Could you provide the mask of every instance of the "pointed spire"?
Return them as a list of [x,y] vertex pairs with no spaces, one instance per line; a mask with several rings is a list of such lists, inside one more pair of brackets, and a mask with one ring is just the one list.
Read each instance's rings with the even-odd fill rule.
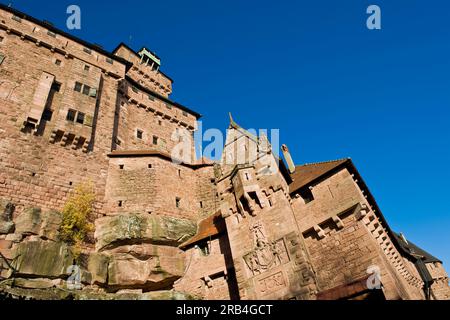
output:
[[229,112],[230,124],[229,128],[230,126],[230,128],[234,128],[236,129],[240,127],[234,120],[232,116],[231,112]]

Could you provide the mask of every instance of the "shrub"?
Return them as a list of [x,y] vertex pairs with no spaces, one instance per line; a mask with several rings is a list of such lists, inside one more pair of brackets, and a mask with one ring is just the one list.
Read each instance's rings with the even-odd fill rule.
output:
[[72,250],[76,259],[81,252],[82,243],[85,242],[88,233],[93,230],[93,224],[88,220],[93,210],[93,206],[95,199],[95,195],[93,185],[92,183],[82,183],[77,185],[69,197],[62,211],[62,222],[60,232],[61,239],[72,246]]

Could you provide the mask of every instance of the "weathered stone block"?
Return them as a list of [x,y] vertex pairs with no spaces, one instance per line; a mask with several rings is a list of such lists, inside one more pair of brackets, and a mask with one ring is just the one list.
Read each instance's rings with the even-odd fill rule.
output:
[[66,244],[47,241],[34,241],[32,242],[24,242],[17,245],[14,249],[14,255],[15,259],[13,265],[19,274],[51,278],[58,278],[67,275],[67,268],[73,264],[73,257],[70,250]]
[[0,219],[0,234],[9,234],[13,232],[14,232],[14,228],[15,226],[13,222],[9,221],[1,221]]
[[136,214],[131,214],[127,215],[121,215],[97,219],[96,224],[95,238],[97,239],[96,249],[99,251],[115,247],[119,245],[146,242],[175,246],[179,245],[194,235],[197,227],[195,223],[189,220],[165,216],[147,216]]
[[19,215],[16,220],[16,233],[25,234],[25,235],[32,234],[38,235],[40,230],[42,221],[41,212],[41,208],[28,208]]
[[13,283],[14,287],[24,288],[35,289],[45,289],[52,288],[54,285],[52,281],[53,280],[45,279],[27,279],[17,278],[16,280],[15,278]]
[[92,278],[91,284],[105,284],[107,281],[108,271],[109,257],[103,254],[99,253],[93,253],[89,256],[88,266],[88,270],[91,274]]
[[0,221],[12,221],[12,216],[15,208],[14,204],[8,201],[0,199]]
[[57,241],[58,239],[59,233],[59,229],[61,225],[62,221],[62,217],[60,213],[56,211],[50,211],[44,213],[41,228],[38,235],[45,239],[48,239],[53,241]]
[[[185,268],[185,262],[184,255],[178,248],[157,246],[146,244],[143,248],[137,249],[141,246],[130,246],[117,248],[122,252],[113,253],[108,270],[108,285],[115,287],[140,288],[147,288],[153,290],[160,289],[172,284],[184,274]],[[135,253],[140,250],[140,253]]]

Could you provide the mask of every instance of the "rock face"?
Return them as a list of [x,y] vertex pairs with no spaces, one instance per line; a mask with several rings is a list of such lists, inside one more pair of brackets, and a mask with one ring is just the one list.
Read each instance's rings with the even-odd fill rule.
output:
[[194,235],[197,227],[195,223],[189,220],[165,216],[153,216],[133,214],[121,215],[101,218],[96,220],[96,226],[95,237],[97,241],[96,250],[100,251],[120,245],[137,243],[141,242],[173,246],[179,245]]
[[[70,246],[58,240],[62,218],[59,212],[53,211],[44,212],[39,208],[25,208],[14,220],[11,209],[15,206],[1,201],[0,216],[0,232],[5,234],[0,241],[0,251],[8,260],[0,265],[0,277],[9,278],[10,283],[4,291],[11,296],[45,299],[190,299],[189,295],[171,290],[174,283],[184,275],[186,267],[185,253],[177,247],[196,233],[197,225],[190,220],[163,216],[153,216],[137,214],[125,214],[97,219],[95,232],[96,250],[85,249],[81,260],[75,263]],[[79,267],[82,290],[71,292],[66,285],[74,263]]]
[[[95,236],[97,250],[109,256],[109,262],[107,271],[108,287],[112,290],[128,288],[139,288],[147,290],[158,290],[168,288],[185,273],[185,255],[177,246],[193,236],[196,232],[197,225],[189,220],[163,216],[152,216],[136,214],[127,214],[97,219]],[[104,280],[104,273],[100,278]]]
[[40,241],[21,242],[16,246],[13,253],[14,256],[12,265],[16,270],[17,274],[25,276],[42,277],[51,279],[64,277],[67,273],[67,268],[73,264],[73,257],[67,245],[55,242],[38,240]]
[[3,234],[9,234],[13,232],[14,232],[14,226],[15,226],[13,222],[9,221],[1,221],[0,219],[0,235]]
[[91,284],[101,285],[106,284],[108,277],[108,266],[110,259],[110,257],[104,254],[98,253],[93,253],[89,255],[88,266],[87,268],[91,275]]
[[41,238],[56,241],[58,240],[59,230],[62,220],[60,213],[55,211],[42,212],[40,208],[28,208],[21,213],[16,220],[15,233],[25,235],[39,235]]
[[141,245],[136,245],[119,247],[112,252],[111,261],[108,270],[108,284],[110,287],[137,288],[142,288],[148,290],[157,290],[169,287],[184,274],[185,268],[185,257],[183,252],[177,248],[173,247],[153,245],[149,244],[143,244]]
[[4,234],[8,234],[14,232],[15,225],[13,221],[12,222],[12,217],[14,209],[14,205],[11,203],[0,199],[0,235]]

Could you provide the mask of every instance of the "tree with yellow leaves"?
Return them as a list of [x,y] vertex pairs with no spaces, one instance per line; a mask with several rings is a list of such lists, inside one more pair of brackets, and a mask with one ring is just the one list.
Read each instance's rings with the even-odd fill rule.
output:
[[75,188],[69,197],[62,211],[62,222],[60,232],[61,239],[71,245],[75,260],[80,256],[82,243],[86,241],[87,234],[94,229],[93,224],[88,220],[93,210],[95,198],[94,188],[92,182],[85,182],[76,186]]

